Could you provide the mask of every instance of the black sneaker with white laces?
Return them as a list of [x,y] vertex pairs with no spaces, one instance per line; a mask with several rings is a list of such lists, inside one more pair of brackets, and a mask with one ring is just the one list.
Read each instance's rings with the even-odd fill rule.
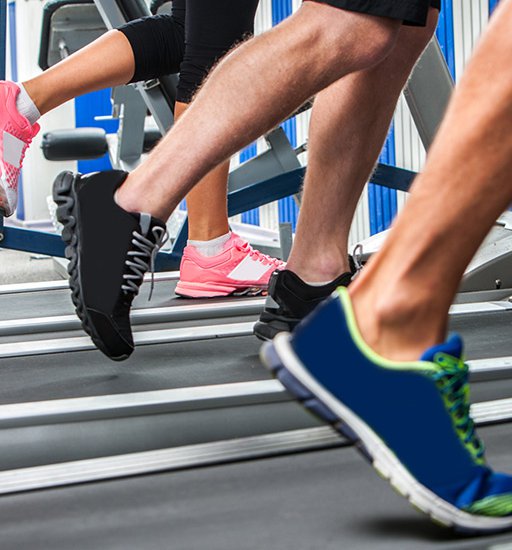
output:
[[254,333],[259,339],[267,341],[273,339],[279,332],[291,332],[303,318],[313,311],[315,307],[334,292],[337,287],[349,285],[353,276],[353,272],[344,273],[330,283],[320,286],[313,286],[309,285],[293,272],[286,270],[275,271],[270,278],[267,297],[264,309],[254,327]]
[[117,205],[114,199],[115,192],[129,174],[121,171],[99,172],[84,176],[66,171],[57,176],[53,186],[53,197],[58,206],[57,217],[64,227],[62,236],[67,245],[66,256],[70,261],[68,269],[73,302],[84,329],[91,337],[96,346],[112,360],[125,360],[133,352],[134,346],[129,316],[132,302],[139,290],[145,272],[153,268],[155,256],[167,237],[165,224],[148,214],[127,212]]

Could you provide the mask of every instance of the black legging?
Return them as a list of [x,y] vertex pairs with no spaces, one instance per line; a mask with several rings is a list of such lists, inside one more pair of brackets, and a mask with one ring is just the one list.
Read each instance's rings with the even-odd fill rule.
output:
[[166,74],[180,73],[177,93],[177,102],[189,103],[213,65],[237,43],[253,33],[255,14],[259,0],[173,0],[172,16],[164,14],[140,19],[130,22],[118,29],[127,37],[133,50],[135,61],[135,72],[131,82],[153,79]]

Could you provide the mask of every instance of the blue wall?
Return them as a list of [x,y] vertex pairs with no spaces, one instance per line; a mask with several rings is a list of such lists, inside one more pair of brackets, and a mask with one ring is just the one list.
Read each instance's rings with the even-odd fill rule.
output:
[[[292,224],[292,230],[295,231],[298,215],[298,208],[293,197],[287,197],[278,201],[278,214],[280,223],[288,222]],[[276,25],[291,14],[293,10],[292,0],[272,0],[272,24]],[[291,143],[293,147],[297,147],[297,136],[296,119],[293,117],[283,123],[282,127]]]
[[[94,117],[99,116],[111,115],[112,109],[110,99],[111,89],[106,89],[100,91],[88,94],[75,99],[75,119],[76,127],[100,127],[105,129],[107,133],[115,133],[118,128],[118,120],[96,121]],[[78,161],[78,171],[82,173],[87,173],[102,170],[106,170],[111,169],[111,164],[107,153],[102,158],[91,160]]]
[[489,12],[492,13],[498,4],[499,2],[499,0],[489,0]]
[[[370,223],[370,233],[373,234],[383,231],[388,228],[397,212],[397,192],[388,188],[370,183],[368,190],[368,199]],[[391,128],[378,161],[390,165],[395,165],[395,151],[394,130],[392,126]]]

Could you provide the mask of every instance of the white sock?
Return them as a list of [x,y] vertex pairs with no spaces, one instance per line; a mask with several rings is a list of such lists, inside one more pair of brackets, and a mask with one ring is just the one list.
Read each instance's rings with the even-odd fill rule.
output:
[[20,114],[27,118],[31,125],[34,125],[41,116],[41,115],[37,107],[25,89],[22,83],[15,83],[20,87],[20,92],[17,97],[16,104],[17,109]]
[[312,287],[319,287],[324,286],[330,283],[332,283],[332,281],[320,282],[314,282],[304,281],[306,284]]
[[200,255],[207,257],[211,257],[217,255],[221,253],[226,243],[230,238],[232,233],[231,231],[226,234],[216,238],[206,241],[187,240],[187,244],[193,246]]

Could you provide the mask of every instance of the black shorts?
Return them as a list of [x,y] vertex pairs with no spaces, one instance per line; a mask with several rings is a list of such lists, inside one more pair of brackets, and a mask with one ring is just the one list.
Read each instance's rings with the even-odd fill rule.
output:
[[426,22],[429,6],[440,10],[441,6],[441,0],[312,0],[317,2],[327,4],[342,9],[372,15],[402,20],[404,24],[419,26],[424,26]]

